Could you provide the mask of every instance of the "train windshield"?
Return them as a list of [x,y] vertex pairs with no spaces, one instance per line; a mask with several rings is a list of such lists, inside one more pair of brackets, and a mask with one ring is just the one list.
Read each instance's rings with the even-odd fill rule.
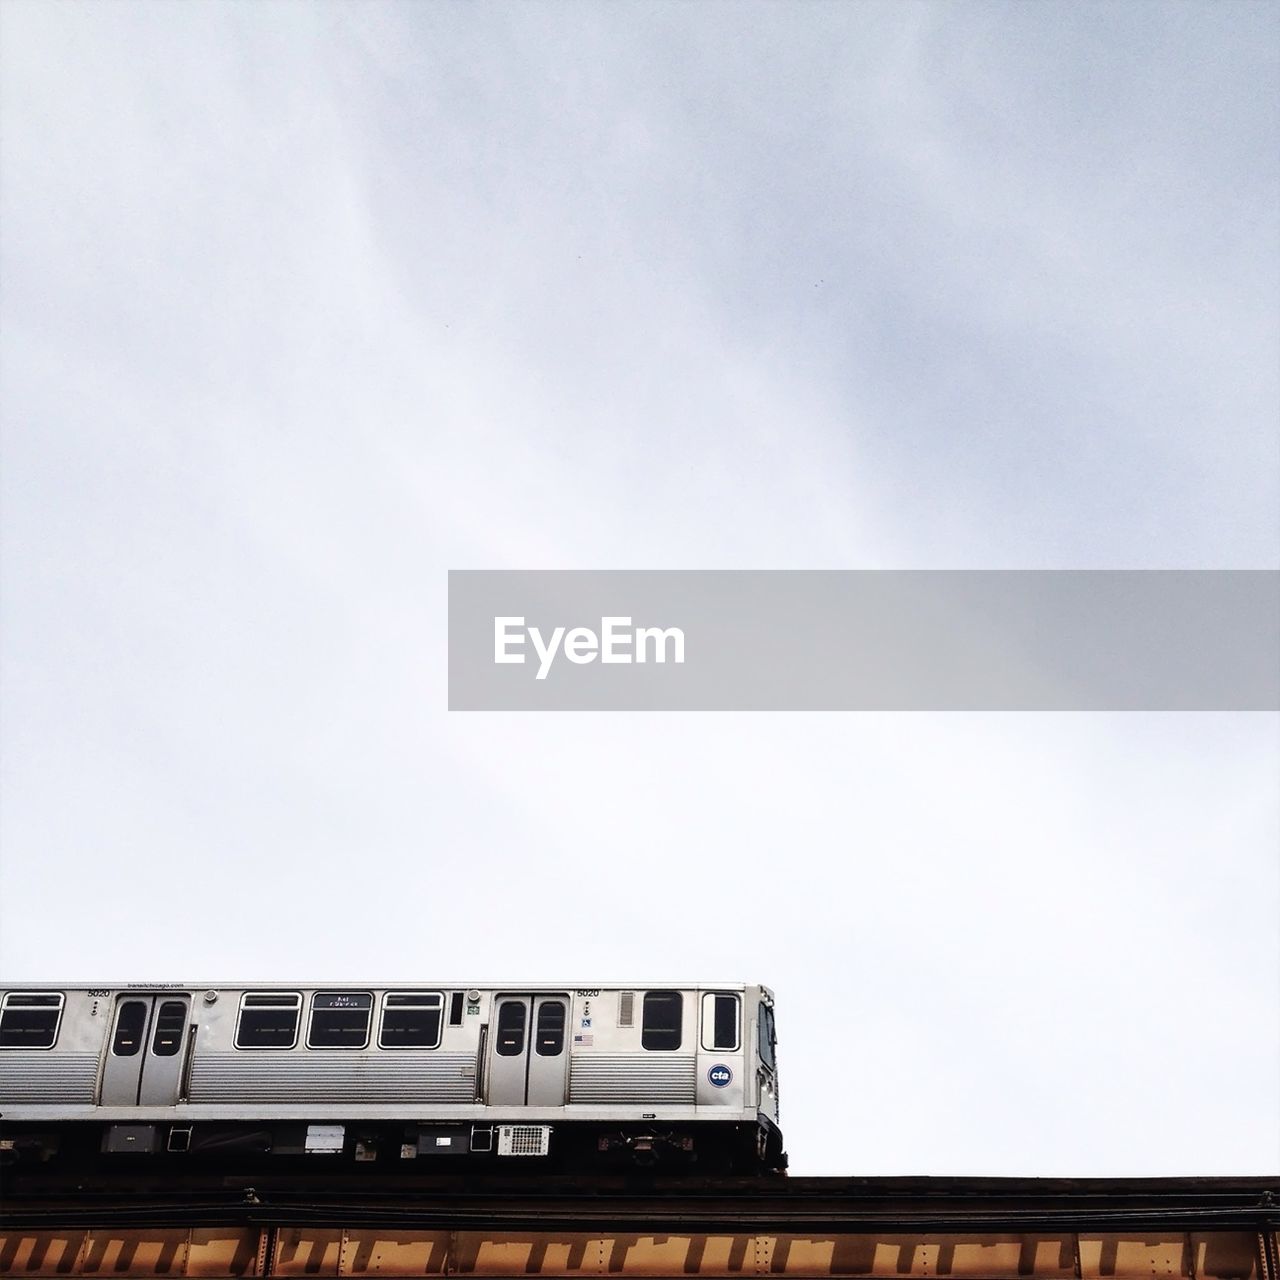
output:
[[759,1025],[759,1052],[762,1063],[769,1068],[775,1068],[776,1031],[773,1008],[762,1004],[760,1008]]

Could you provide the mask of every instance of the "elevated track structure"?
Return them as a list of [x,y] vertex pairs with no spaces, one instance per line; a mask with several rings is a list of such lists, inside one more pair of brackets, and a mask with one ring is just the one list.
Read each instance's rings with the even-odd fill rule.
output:
[[219,1177],[165,1185],[152,1180],[84,1179],[74,1183],[36,1173],[9,1182],[0,1205],[0,1274],[8,1276],[107,1276],[844,1277],[874,1280],[1280,1280],[1280,1179],[685,1178],[529,1177],[500,1181],[458,1178]]

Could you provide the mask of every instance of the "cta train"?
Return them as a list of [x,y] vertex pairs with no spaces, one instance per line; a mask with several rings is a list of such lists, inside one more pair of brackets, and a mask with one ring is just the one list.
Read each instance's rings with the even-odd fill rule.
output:
[[578,987],[570,985],[280,985],[141,984],[107,988],[31,985],[0,988],[0,1156],[12,1160],[270,1163],[290,1157],[423,1169],[449,1165],[573,1169],[607,1162],[731,1171],[783,1171],[786,1164],[779,1119],[774,997],[767,987],[746,984]]

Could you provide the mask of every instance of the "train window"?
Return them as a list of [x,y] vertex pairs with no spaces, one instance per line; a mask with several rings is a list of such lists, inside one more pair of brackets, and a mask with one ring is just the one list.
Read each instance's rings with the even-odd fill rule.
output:
[[440,1045],[443,998],[440,993],[402,993],[387,993],[384,998],[379,1043],[382,1048],[436,1048]]
[[362,1049],[368,1045],[373,999],[370,993],[330,992],[317,992],[312,999],[312,1008],[307,1043],[309,1048],[335,1048]]
[[242,997],[235,1042],[236,1047],[243,1049],[290,1049],[296,1044],[302,997],[296,993],[247,993]]
[[731,1052],[737,1051],[739,1047],[739,997],[732,993],[707,992],[702,999],[702,1046],[705,1050]]
[[167,1000],[160,1003],[156,1017],[151,1049],[155,1056],[176,1056],[180,1050],[187,1019],[185,1001],[175,1000]]
[[776,1030],[773,1009],[769,1006],[761,1004],[760,1008],[758,1025],[759,1033],[759,1050],[761,1061],[766,1067],[775,1068]]
[[499,1008],[497,1028],[497,1055],[502,1056],[519,1056],[524,1050],[527,1008],[525,1002],[518,1000],[502,1002]]
[[0,1008],[0,1048],[29,1049],[49,1049],[55,1044],[65,997],[60,993],[11,993],[6,995]]
[[142,1046],[149,1010],[149,1002],[141,1000],[128,1000],[121,1003],[118,1010],[114,1037],[112,1043],[112,1055],[130,1057],[138,1054]]
[[464,1000],[464,992],[458,991],[451,994],[450,1003],[449,1026],[463,1026]]
[[651,991],[644,994],[643,1002],[641,1043],[644,1049],[666,1051],[680,1049],[682,1041],[682,1026],[683,998],[679,991]]
[[549,1000],[542,1003],[538,1010],[535,1039],[535,1051],[540,1056],[557,1056],[563,1051],[567,1010],[565,1002],[558,1000]]

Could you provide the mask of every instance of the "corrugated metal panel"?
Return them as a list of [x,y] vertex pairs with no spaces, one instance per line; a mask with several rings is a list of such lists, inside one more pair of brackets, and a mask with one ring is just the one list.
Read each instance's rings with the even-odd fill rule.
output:
[[7,1050],[0,1053],[0,1103],[93,1103],[98,1071],[98,1054],[93,1052],[72,1052]]
[[464,1103],[475,1100],[475,1057],[465,1053],[351,1053],[310,1051],[303,1053],[278,1054],[245,1052],[198,1053],[193,1064],[190,1088],[191,1103],[312,1101],[365,1103],[415,1100]]
[[694,1055],[579,1053],[571,1058],[570,1101],[575,1103],[662,1102],[674,1104],[693,1104],[696,1100],[696,1061]]

